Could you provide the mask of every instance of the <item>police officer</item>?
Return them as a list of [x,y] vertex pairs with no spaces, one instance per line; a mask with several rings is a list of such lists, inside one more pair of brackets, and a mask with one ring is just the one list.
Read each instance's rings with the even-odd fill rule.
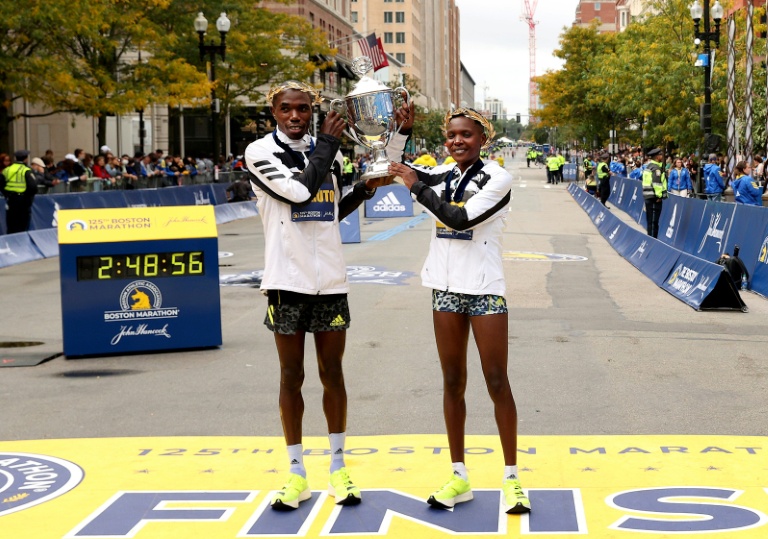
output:
[[608,163],[610,156],[607,152],[600,155],[600,161],[597,166],[596,171],[599,197],[603,205],[605,205],[610,195],[610,176],[612,175]]
[[[585,182],[586,185],[590,185],[590,177],[592,176],[593,168],[593,163],[590,155],[588,154],[584,156],[583,162]],[[591,185],[596,185],[593,178]]]
[[355,169],[354,164],[348,156],[343,156],[343,173],[342,177],[344,186],[348,186],[352,185],[354,179]]
[[0,191],[6,199],[8,208],[6,220],[8,234],[27,231],[30,223],[32,202],[37,189],[37,183],[33,171],[27,166],[26,161],[30,152],[26,150],[19,150],[14,153],[16,162],[4,169],[0,178]]
[[560,165],[560,161],[557,155],[553,152],[546,158],[547,174],[548,183],[553,184],[557,183],[557,177],[559,170]]
[[643,172],[642,181],[643,196],[645,201],[647,224],[647,234],[657,239],[659,226],[659,220],[662,208],[663,199],[667,199],[667,181],[659,157],[662,151],[658,148],[654,148],[646,154],[649,160]]

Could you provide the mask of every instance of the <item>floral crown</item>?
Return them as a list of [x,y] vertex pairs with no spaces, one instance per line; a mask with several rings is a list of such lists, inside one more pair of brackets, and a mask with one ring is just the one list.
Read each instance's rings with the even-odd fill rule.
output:
[[322,98],[317,90],[313,87],[305,83],[293,80],[289,80],[275,86],[271,87],[267,95],[267,101],[271,104],[276,96],[281,93],[288,90],[297,90],[310,95],[312,99],[312,104],[318,104],[322,102]]
[[472,108],[459,108],[451,111],[446,114],[444,120],[444,124],[443,131],[447,132],[448,125],[451,119],[459,116],[463,116],[471,119],[478,123],[482,126],[484,134],[487,140],[482,149],[487,150],[492,144],[496,134],[495,129],[488,119]]

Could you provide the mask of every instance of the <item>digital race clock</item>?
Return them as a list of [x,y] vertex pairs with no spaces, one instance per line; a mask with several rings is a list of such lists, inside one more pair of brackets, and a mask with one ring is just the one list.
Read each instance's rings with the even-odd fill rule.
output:
[[81,256],[77,257],[77,281],[91,280],[167,277],[201,276],[205,275],[204,256],[203,251],[177,251],[179,252],[121,254]]
[[115,208],[59,210],[58,231],[64,353],[68,357],[107,355],[220,346],[222,342],[218,262],[218,243],[214,208],[209,205],[192,206]]

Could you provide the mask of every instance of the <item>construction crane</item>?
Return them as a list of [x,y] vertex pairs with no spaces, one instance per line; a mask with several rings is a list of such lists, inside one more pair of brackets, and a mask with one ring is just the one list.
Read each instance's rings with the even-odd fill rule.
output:
[[529,122],[533,122],[538,106],[538,92],[536,83],[534,81],[536,74],[536,52],[535,29],[538,22],[534,20],[534,16],[538,0],[523,0],[523,15],[520,19],[525,21],[529,29]]

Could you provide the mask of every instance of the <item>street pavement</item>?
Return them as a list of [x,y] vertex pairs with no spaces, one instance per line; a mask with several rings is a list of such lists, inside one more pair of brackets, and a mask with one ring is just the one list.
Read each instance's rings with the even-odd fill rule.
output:
[[[746,293],[749,312],[697,312],[653,284],[614,251],[567,192],[567,184],[547,185],[544,168],[529,168],[520,157],[506,161],[515,182],[504,237],[504,252],[583,256],[575,261],[520,260],[526,256],[512,255],[505,263],[509,307],[509,372],[519,412],[521,435],[709,434],[766,435],[767,425],[766,299]],[[0,441],[141,436],[281,436],[277,406],[278,366],[271,334],[262,326],[267,301],[255,285],[221,286],[223,346],[218,349],[68,360],[63,355],[34,367],[0,368]],[[349,399],[348,431],[351,435],[442,434],[441,375],[432,330],[429,291],[421,286],[419,274],[429,241],[430,222],[426,218],[384,240],[369,240],[412,219],[361,219],[362,243],[344,246],[347,266],[357,266],[355,281],[379,279],[390,284],[353,282],[350,294],[352,325],[347,338],[345,373]],[[2,319],[0,342],[37,341],[60,352],[62,337],[58,258],[0,269]],[[232,255],[220,259],[220,274],[230,279],[263,269],[263,234],[259,217],[219,225],[219,251]],[[495,434],[492,407],[483,382],[476,350],[470,341],[467,433]],[[325,431],[313,344],[307,339],[304,433],[323,436]]]

